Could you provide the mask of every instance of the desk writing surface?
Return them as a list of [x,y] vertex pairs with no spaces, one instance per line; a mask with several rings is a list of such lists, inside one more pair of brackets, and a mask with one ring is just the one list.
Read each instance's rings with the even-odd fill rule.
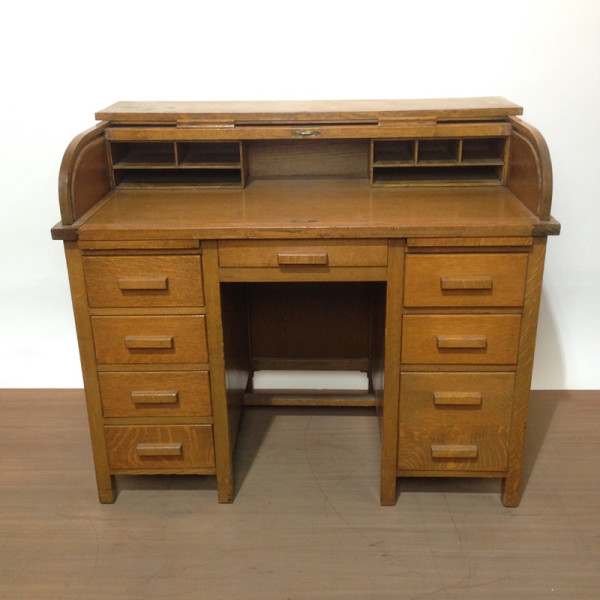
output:
[[487,186],[464,188],[373,188],[364,180],[327,180],[299,179],[295,180],[259,180],[251,182],[245,189],[118,189],[105,199],[104,204],[79,228],[79,238],[85,240],[155,239],[158,231],[161,237],[176,239],[202,239],[302,237],[398,237],[452,235],[460,236],[493,235],[525,236],[548,233],[556,226],[554,221],[542,222],[526,208],[507,188],[500,186]]

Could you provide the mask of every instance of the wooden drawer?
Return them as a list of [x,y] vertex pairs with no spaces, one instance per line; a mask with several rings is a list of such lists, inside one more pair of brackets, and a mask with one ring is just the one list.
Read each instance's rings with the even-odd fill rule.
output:
[[184,316],[95,316],[91,318],[96,356],[98,364],[173,363],[204,363],[208,361],[205,320],[204,315]]
[[517,360],[521,316],[513,314],[499,315],[408,315],[403,318],[402,353],[402,362],[409,364],[485,364],[508,365],[516,364]]
[[110,469],[200,469],[215,467],[213,435],[212,425],[168,425],[146,426],[105,426],[106,438]]
[[387,242],[378,240],[338,241],[340,240],[298,241],[266,240],[268,241],[219,241],[219,263],[221,267],[296,267],[300,266],[345,267],[356,267],[385,266],[387,262]]
[[527,261],[527,254],[522,253],[506,254],[476,254],[408,254],[406,258],[404,305],[408,307],[432,307],[523,306],[524,294]]
[[93,308],[110,307],[145,307],[204,306],[204,301],[200,255],[182,256],[178,255],[168,256],[87,256],[83,258],[89,306]]
[[398,462],[398,470],[457,470],[506,471],[514,382],[514,373],[402,373],[401,383]]
[[212,414],[209,377],[208,372],[192,372],[188,371],[176,372],[99,372],[99,380],[104,417],[140,417],[175,416],[206,417]]

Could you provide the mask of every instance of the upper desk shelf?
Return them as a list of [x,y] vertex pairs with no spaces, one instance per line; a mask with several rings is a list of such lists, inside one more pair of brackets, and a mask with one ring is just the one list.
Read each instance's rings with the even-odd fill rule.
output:
[[[226,208],[222,216],[214,215],[214,224],[221,223],[233,203],[252,197],[254,210],[262,201],[265,212],[272,209],[271,203],[284,201],[288,191],[297,200],[302,183],[310,184],[311,194],[318,194],[318,180],[323,182],[323,193],[346,224],[350,203],[359,213],[356,203],[389,202],[391,193],[396,204],[418,195],[425,204],[428,196],[440,198],[433,188],[461,188],[466,198],[493,186],[507,192],[499,195],[522,204],[536,221],[533,234],[558,233],[558,225],[550,216],[552,178],[549,152],[541,134],[518,118],[523,109],[501,98],[457,99],[383,101],[245,102],[120,102],[95,114],[100,123],[75,139],[66,152],[60,175],[61,222],[52,232],[57,239],[77,239],[79,228],[94,214],[104,209],[101,200],[125,202],[127,193],[138,194],[140,190],[155,195],[162,190],[164,199],[174,207],[192,194],[214,206],[220,196]],[[328,196],[331,182],[342,180],[349,189],[347,206],[343,198]],[[320,219],[318,213],[303,216],[308,231]],[[402,223],[388,222],[391,229],[401,230]],[[247,223],[246,228],[260,228],[264,223]],[[450,194],[454,202],[460,202],[460,195]]]

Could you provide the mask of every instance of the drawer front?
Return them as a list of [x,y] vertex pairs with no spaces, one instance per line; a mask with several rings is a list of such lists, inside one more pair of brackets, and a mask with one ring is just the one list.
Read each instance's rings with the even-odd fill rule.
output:
[[204,363],[208,361],[205,320],[203,315],[184,316],[133,316],[129,317],[113,316],[95,316],[91,318],[97,363],[102,364],[143,364],[154,363],[158,364],[187,363],[191,364]]
[[527,263],[527,255],[523,253],[513,254],[485,254],[409,254],[406,258],[404,305],[410,307],[434,307],[523,306],[525,282]]
[[212,414],[209,377],[208,372],[103,372],[99,373],[99,380],[104,417],[148,417],[175,416],[206,417]]
[[401,381],[398,462],[398,470],[459,470],[506,471],[514,382],[514,373],[403,373]]
[[481,364],[514,365],[517,361],[521,315],[504,314],[502,315],[408,315],[403,317],[402,362],[409,364]]
[[199,255],[184,256],[84,256],[84,266],[89,305],[93,308],[112,307],[146,307],[203,306],[204,302],[201,263]]
[[213,435],[212,425],[109,426],[105,427],[106,438],[110,469],[178,469],[211,468],[215,466]]
[[303,266],[320,267],[356,267],[385,266],[387,262],[387,242],[378,240],[369,240],[343,241],[336,240],[310,241],[290,241],[269,240],[248,242],[240,241],[219,241],[219,263],[221,267],[257,267],[286,268]]

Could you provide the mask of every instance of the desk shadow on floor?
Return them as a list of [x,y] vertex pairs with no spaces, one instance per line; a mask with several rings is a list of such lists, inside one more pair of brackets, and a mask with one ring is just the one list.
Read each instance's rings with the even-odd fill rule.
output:
[[117,495],[117,501],[120,493],[137,490],[154,491],[175,490],[208,491],[216,493],[217,488],[215,475],[184,475],[170,474],[168,475],[116,475]]
[[253,406],[244,408],[234,456],[234,498],[242,486],[258,456],[260,449],[266,447],[265,442],[277,419],[281,418],[298,417],[297,427],[304,431],[306,424],[306,419],[335,416],[336,419],[352,418],[369,416],[375,419],[376,414],[373,408],[353,407],[321,407],[299,406]]

